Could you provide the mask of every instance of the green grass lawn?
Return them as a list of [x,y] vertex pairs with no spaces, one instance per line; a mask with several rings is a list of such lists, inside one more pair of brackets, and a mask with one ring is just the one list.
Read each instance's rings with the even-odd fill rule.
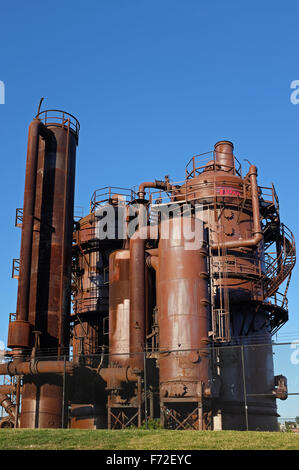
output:
[[14,430],[0,429],[0,450],[299,450],[299,434],[292,433],[272,432],[206,431],[137,430],[139,429],[113,431],[103,430],[71,430],[67,429],[57,430],[43,429],[39,430],[19,429]]

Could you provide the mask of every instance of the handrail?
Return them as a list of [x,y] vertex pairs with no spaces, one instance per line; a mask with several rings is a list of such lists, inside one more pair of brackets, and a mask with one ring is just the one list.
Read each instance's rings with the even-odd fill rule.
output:
[[264,284],[264,294],[265,298],[267,298],[274,294],[282,283],[289,275],[293,269],[295,265],[296,261],[296,254],[295,239],[293,234],[289,228],[283,224],[281,224],[280,229],[280,233],[282,240],[281,247],[281,251],[278,257],[272,260],[268,265],[266,263],[266,269],[264,275],[262,276],[262,280]]
[[[216,161],[216,155],[215,151],[211,151],[196,155],[190,158],[185,168],[186,180],[192,178],[201,173],[208,168],[211,170],[216,171],[218,165]],[[241,164],[238,159],[234,156],[235,163],[238,163],[237,168],[235,164],[234,167],[222,164],[221,163],[221,167],[228,167],[223,171],[229,171],[233,170],[236,175],[242,177],[242,169]],[[188,168],[191,166],[191,169]]]
[[92,195],[90,201],[90,212],[94,212],[96,208],[104,203],[110,202],[113,196],[118,195],[123,196],[129,200],[125,202],[131,202],[135,197],[135,193],[132,189],[119,187],[107,186],[95,190]]
[[70,125],[70,129],[74,132],[77,140],[78,140],[79,132],[80,128],[80,124],[76,117],[71,114],[61,110],[53,109],[45,110],[38,113],[36,117],[47,126],[51,124],[56,125],[60,124],[60,127],[64,127],[69,120]]
[[[279,200],[274,186],[272,182],[272,184],[271,187],[269,187],[259,186],[260,192],[261,190],[260,197],[266,202],[270,202],[277,210],[278,212],[279,208]],[[271,198],[270,200],[266,198]]]

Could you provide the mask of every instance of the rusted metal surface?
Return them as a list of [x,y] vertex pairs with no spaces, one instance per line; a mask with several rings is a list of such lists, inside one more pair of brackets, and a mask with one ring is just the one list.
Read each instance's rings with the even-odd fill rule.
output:
[[[274,430],[277,423],[276,399],[287,399],[286,377],[274,375],[271,335],[288,319],[286,295],[296,257],[294,236],[280,221],[278,198],[273,184],[268,197],[266,188],[258,186],[256,167],[252,164],[244,178],[232,143],[224,140],[216,143],[212,151],[191,158],[187,165],[184,181],[171,184],[168,175],[164,180],[146,181],[138,185],[138,191],[109,187],[96,190],[92,195],[89,214],[73,223],[76,147],[78,143],[79,124],[73,116],[63,112],[52,110],[39,113],[29,127],[23,214],[17,224],[22,230],[17,310],[9,325],[8,345],[11,361],[0,365],[0,374],[16,377],[18,384],[0,388],[1,402],[9,417],[0,426],[41,427],[65,427],[65,411],[70,404],[70,427],[89,429],[103,427],[124,429],[132,424],[141,426],[150,407],[150,417],[160,417],[163,426],[173,429],[257,429]],[[141,217],[131,234],[127,229],[138,204]],[[278,287],[288,279],[281,303],[277,303]],[[73,309],[70,311],[71,288]],[[105,228],[106,213],[110,216]]]
[[52,376],[51,379],[44,380],[41,378],[33,381],[27,375],[24,381],[22,399],[22,409],[20,417],[20,428],[60,428],[62,424],[61,408],[62,398],[62,388],[60,379]]
[[130,278],[130,250],[117,250],[110,255],[109,270],[109,341],[110,363],[112,365],[127,366],[130,362]]
[[29,342],[28,327],[30,284],[32,255],[32,250],[33,228],[35,213],[36,182],[37,174],[38,146],[41,133],[46,136],[46,129],[39,119],[34,119],[29,127],[27,155],[24,200],[21,248],[19,273],[18,280],[18,294],[16,318],[18,323],[9,325],[9,338],[8,347],[29,347]]
[[40,141],[39,145],[35,212],[35,221],[32,248],[31,286],[29,308],[29,320],[35,329],[42,332],[40,347],[55,348],[63,349],[67,347],[69,342],[69,335],[67,330],[70,311],[70,301],[73,219],[74,184],[75,174],[76,137],[71,131],[69,127],[57,127],[48,123],[48,130],[52,132],[51,139]]
[[14,419],[15,417],[15,406],[12,402],[8,395],[7,395],[4,393],[0,392],[0,404],[8,414],[10,417]]
[[233,153],[233,149],[234,147],[232,143],[228,141],[221,141],[217,143],[216,143],[214,148],[215,154],[215,158],[216,168],[227,172],[233,172],[234,174],[235,166],[235,161]]
[[14,322],[10,322],[9,325],[7,344],[9,348],[27,348],[30,343],[30,331],[31,327],[29,322],[25,320],[15,320]]
[[251,165],[248,175],[250,180],[251,188],[252,208],[253,228],[252,232],[253,236],[249,238],[241,239],[237,240],[237,239],[221,242],[215,243],[211,245],[211,249],[224,248],[229,249],[245,247],[257,247],[258,243],[262,241],[263,237],[260,221],[260,215],[259,202],[257,180],[257,170],[255,166]]
[[67,361],[51,360],[36,360],[29,360],[25,362],[20,362],[14,361],[0,364],[0,375],[8,375],[12,376],[17,375],[29,375],[52,374],[63,374],[65,371],[68,375],[72,373],[76,367],[75,363]]
[[[31,124],[29,130],[23,214],[19,282],[16,321],[9,324],[8,346],[14,349],[36,347],[49,350],[58,354],[69,346],[69,329],[73,218],[75,170],[76,149],[79,129],[77,123],[73,128],[74,118],[63,112],[56,111],[54,118],[49,120],[50,114],[42,112]],[[45,381],[40,385],[32,379],[32,383],[25,383],[22,395],[21,427],[58,427],[61,420],[61,384],[52,385]],[[11,374],[33,375],[38,374],[49,374],[61,372],[59,362],[38,364],[27,362],[22,364],[9,364]],[[37,344],[34,330],[39,332]],[[55,417],[52,421],[51,414]]]
[[104,368],[99,370],[99,375],[104,379],[107,384],[107,389],[111,389],[113,390],[121,388],[121,384],[131,382],[137,382],[138,377],[134,371],[129,367],[112,367],[108,368]]
[[160,391],[161,397],[197,397],[199,392],[198,386],[202,382],[207,388],[209,376],[208,366],[209,354],[208,350],[209,310],[210,303],[208,290],[207,251],[206,235],[200,221],[192,218],[191,222],[198,241],[193,249],[188,249],[188,243],[183,234],[183,230],[180,218],[174,218],[169,222],[169,239],[159,241],[159,282],[157,287],[159,291],[158,318],[160,336],[159,336],[161,356],[159,363],[160,369]]

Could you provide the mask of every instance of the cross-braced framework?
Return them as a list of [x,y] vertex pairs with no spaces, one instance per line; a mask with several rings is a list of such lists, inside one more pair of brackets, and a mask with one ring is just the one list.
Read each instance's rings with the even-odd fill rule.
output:
[[126,399],[118,394],[117,390],[110,392],[108,399],[107,405],[108,425],[108,429],[124,429],[130,426],[140,427],[142,425],[143,413],[143,406],[142,381],[140,376],[137,377],[137,386],[134,394],[133,395],[129,393]]
[[195,401],[196,400],[189,401],[185,399],[177,399],[176,402],[162,401],[161,404],[161,424],[165,429],[182,430],[206,430],[211,429],[211,410],[205,409],[201,400]]
[[113,430],[118,429],[124,429],[134,425],[140,427],[141,415],[141,410],[137,408],[125,406],[121,408],[119,406],[108,406],[108,428]]

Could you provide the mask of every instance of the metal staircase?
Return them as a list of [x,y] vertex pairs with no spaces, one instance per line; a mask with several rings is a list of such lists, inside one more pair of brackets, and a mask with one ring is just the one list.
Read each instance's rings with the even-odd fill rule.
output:
[[[279,232],[276,241],[277,251],[277,255],[274,259],[270,254],[266,253],[265,258],[266,265],[265,266],[265,271],[262,277],[264,288],[264,297],[265,299],[271,296],[277,291],[279,287],[290,275],[296,263],[296,249],[294,236],[290,229],[283,224],[279,224]],[[268,230],[267,225],[265,230]]]

